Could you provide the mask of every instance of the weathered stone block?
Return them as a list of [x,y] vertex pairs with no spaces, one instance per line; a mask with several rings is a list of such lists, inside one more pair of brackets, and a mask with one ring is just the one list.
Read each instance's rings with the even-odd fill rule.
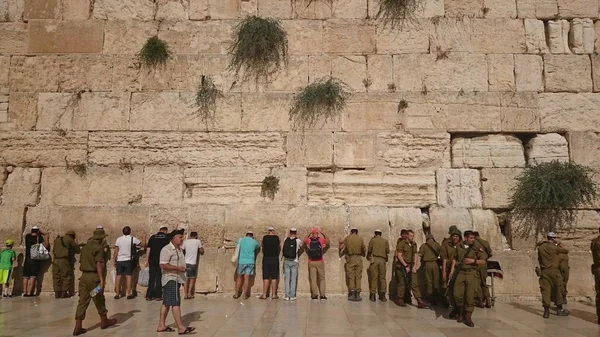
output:
[[571,50],[574,54],[589,54],[593,53],[594,49],[594,41],[595,37],[593,23],[592,19],[574,19],[571,21],[571,25],[569,33],[569,42]]
[[520,18],[527,18],[550,19],[555,18],[558,14],[558,4],[557,0],[518,0],[516,1],[518,16]]
[[515,66],[513,54],[491,54],[487,56],[489,80],[489,91],[498,91],[502,92],[511,91],[515,91]]
[[178,54],[187,54],[210,53],[226,55],[229,45],[222,42],[231,40],[235,26],[233,22],[228,20],[222,21],[210,20],[212,21],[185,21],[167,22],[161,25],[158,36],[167,42],[173,53]]
[[594,54],[590,56],[592,65],[592,71],[593,91],[596,92],[600,92],[600,57],[598,54]]
[[61,0],[62,20],[86,20],[90,18],[91,12],[91,0]]
[[488,82],[487,63],[484,55],[480,54],[475,55],[456,53],[449,53],[447,59],[440,60],[436,60],[436,55],[429,54],[421,56],[419,60],[420,72],[422,72],[422,83],[428,90],[439,91],[488,91]]
[[402,229],[409,229],[415,231],[415,242],[422,244],[425,239],[425,235],[423,225],[423,217],[420,208],[388,208],[388,214],[390,230],[389,239],[392,251],[395,249],[397,240],[401,237],[400,233]]
[[553,133],[545,134],[537,135],[526,144],[526,154],[528,166],[532,166],[553,161],[565,162],[569,162],[569,153],[567,140],[559,134]]
[[56,58],[46,57],[27,57],[13,56],[11,59],[11,66],[10,87],[11,91],[42,91],[47,92],[58,91],[59,67],[59,63]]
[[478,170],[466,169],[439,169],[436,171],[437,191],[437,202],[440,206],[459,207],[481,207],[482,205],[480,174]]
[[225,206],[213,205],[204,205],[201,207],[189,207],[189,231],[197,231],[203,246],[208,247],[220,247],[223,245],[225,217]]
[[592,82],[590,58],[586,55],[574,56],[576,55],[544,55],[544,75],[546,91],[553,92],[592,92]]
[[77,98],[77,94],[63,93],[40,93],[38,97],[38,116],[36,126],[36,130],[53,130],[57,129],[66,130],[72,130],[72,123],[74,111],[78,107],[79,101]]
[[112,83],[113,67],[112,58],[107,56],[82,56],[80,57],[67,57],[59,59],[60,65],[59,84],[62,91],[81,91],[85,90],[96,91],[110,91],[112,88]]
[[368,8],[367,0],[339,0],[341,1],[332,2],[332,17],[342,19],[364,19],[369,17],[367,12]]
[[356,21],[346,21],[326,21],[324,25],[323,38],[323,44],[324,52],[334,54],[373,54],[377,49],[375,35],[375,27],[370,25],[362,24]]
[[113,90],[117,92],[120,91],[140,91],[141,87],[140,78],[141,68],[139,65],[137,57],[130,55],[123,56],[113,56]]
[[[61,219],[60,215],[61,207],[57,206],[38,206],[32,207],[28,207],[25,216],[25,223],[31,226],[35,224],[40,227],[49,228],[53,228],[55,232],[63,230],[68,230],[67,227],[61,224]],[[87,240],[88,235],[93,231],[91,231],[84,236]]]
[[150,0],[98,0],[94,2],[93,11],[93,19],[110,20],[147,20],[149,21],[154,19],[155,11],[155,6],[154,1]]
[[[324,206],[298,206],[289,210],[287,216],[285,223],[286,228],[297,228],[299,237],[304,237],[312,227],[316,227],[326,234],[330,241],[331,245],[337,245],[340,239],[344,237],[344,231],[349,214],[349,210],[341,206]],[[265,229],[260,228],[264,231]]]
[[473,52],[473,45],[471,40],[472,32],[472,20],[469,18],[463,18],[461,19],[452,17],[446,18],[442,17],[435,21],[430,30],[430,50],[433,51]]
[[389,210],[387,207],[376,207],[349,207],[349,213],[348,215],[350,227],[345,230],[349,235],[350,228],[351,228],[357,228],[359,236],[361,236],[366,246],[368,246],[369,241],[374,235],[374,231],[378,229],[382,230],[382,237],[390,241],[389,220],[388,216]]
[[505,209],[509,207],[510,202],[511,190],[516,182],[516,178],[523,170],[519,168],[485,168],[481,170],[481,174],[483,203],[483,208],[501,209]]
[[266,166],[270,167],[283,166],[285,161],[284,140],[279,133],[185,133],[181,132],[161,133],[139,132],[95,132],[90,134],[89,141],[90,162],[100,165],[117,165],[123,159],[136,165],[168,165],[221,166]]
[[537,93],[503,93],[501,97],[501,109],[502,131],[508,132],[531,131],[540,131],[538,96]]
[[530,19],[525,19],[524,22],[526,45],[526,49],[527,53],[532,54],[544,54],[548,52],[548,48],[546,39],[546,35],[544,23],[542,20]]
[[519,139],[513,136],[497,135],[488,135],[488,136],[469,138],[457,138],[452,141],[452,167],[482,168],[489,167],[525,167],[525,162],[523,144]]
[[[288,43],[289,53],[293,55],[308,55],[321,54],[323,50],[323,21],[307,20],[285,20],[280,23],[288,35]],[[271,3],[271,1],[261,0],[266,3]],[[292,2],[285,0],[285,2],[289,4]]]
[[0,235],[2,235],[2,238],[11,238],[17,243],[16,246],[22,242],[23,228],[24,221],[25,217],[26,207],[22,206],[10,205],[0,205]]
[[236,0],[208,0],[208,8],[209,14],[212,19],[228,19],[239,18],[241,14],[241,5],[240,1]]
[[[572,161],[578,164],[587,166],[595,170],[593,177],[596,183],[600,184],[600,132],[569,132],[568,136],[569,150],[570,156]],[[595,209],[600,207],[600,201],[597,200],[594,204]]]
[[104,22],[91,20],[81,21],[34,20],[28,23],[28,53],[101,53],[103,44],[104,32]]
[[496,214],[490,210],[472,209],[470,210],[472,221],[472,225],[471,229],[480,233],[480,237],[488,241],[493,252],[507,248],[504,237],[503,237]]
[[327,203],[333,194],[333,174],[318,172],[314,172],[308,171],[307,176],[307,199],[309,203],[317,204],[322,203]]
[[61,19],[61,3],[57,0],[24,0],[24,5],[23,20],[47,19]]
[[189,0],[189,20],[208,20],[211,18],[209,14],[209,0]]
[[158,30],[158,22],[154,21],[137,21],[139,20],[124,21],[120,20],[116,21],[110,20],[105,22],[105,28],[103,50],[103,54],[137,54],[141,49],[147,40],[149,38],[157,34]]
[[261,17],[268,17],[280,19],[291,19],[293,16],[293,7],[291,1],[283,0],[277,0],[273,1],[267,0],[258,0],[258,12]]
[[598,18],[598,1],[592,0],[557,0],[558,6],[558,13],[560,17],[566,18],[581,17]]
[[20,21],[23,19],[24,9],[24,0],[2,0],[0,3],[0,18],[1,16],[0,22],[11,22]]
[[184,184],[183,183],[183,173],[180,167],[144,167],[143,180],[142,203],[145,204],[180,204],[182,201]]
[[[266,85],[266,90],[271,91],[293,92],[309,84],[308,83],[309,65],[307,56],[290,56],[288,60],[288,64],[281,69],[272,79],[270,79]],[[366,68],[364,74],[366,78]],[[365,62],[363,56],[362,61]]]
[[38,203],[40,184],[41,172],[39,168],[22,168],[16,167],[9,175],[2,189],[2,204],[9,205],[30,206],[34,206]]
[[526,49],[525,38],[525,32],[524,25],[522,20],[490,19],[485,20],[481,19],[475,19],[471,21],[473,30],[471,38],[474,50],[474,52],[487,53],[524,53]]
[[394,85],[393,72],[393,59],[392,55],[369,55],[367,58],[367,77],[370,82],[370,84],[367,89],[370,92],[387,92],[392,91]]
[[29,92],[14,92],[10,94],[9,113],[9,119],[16,124],[16,130],[21,130],[26,131],[33,130],[35,127],[37,119],[37,110],[38,94]]
[[199,74],[204,73],[204,57],[195,55],[179,55],[172,58],[162,67],[150,68],[144,65],[141,66],[139,80],[141,83],[142,91],[196,91],[201,79],[201,75],[193,76],[189,74]]
[[402,31],[388,27],[379,26],[376,30],[375,39],[377,54],[391,54],[414,53],[427,53],[429,50],[430,31],[431,21],[427,19],[421,19],[409,25],[401,30]]
[[427,133],[419,134],[397,133],[379,133],[377,136],[377,148],[378,166],[387,169],[434,169],[450,166],[450,135],[446,133]]
[[557,20],[553,21],[551,20],[547,22],[547,38],[550,52],[554,54],[561,54],[565,53],[569,54],[571,53],[569,45],[569,41],[568,37],[570,26],[569,22],[565,20]]
[[190,222],[189,211],[190,209],[186,207],[169,206],[165,207],[160,207],[158,205],[150,208],[149,217],[150,218],[149,225],[150,232],[153,233],[157,231],[162,226],[166,226],[170,229],[185,229],[186,233],[190,233],[188,227]]
[[333,134],[330,132],[315,132],[311,133],[292,133],[288,134],[286,143],[287,155],[287,166],[318,167],[328,167],[333,165],[334,143]]
[[356,92],[363,92],[367,90],[365,84],[367,80],[367,60],[365,56],[340,56],[332,58],[331,64],[332,70],[332,76],[344,82],[351,89]]
[[516,91],[531,91],[538,92],[544,90],[544,84],[542,75],[543,69],[543,61],[540,55],[515,55],[515,69]]
[[183,181],[185,185],[184,202],[188,203],[234,204],[248,203],[253,204],[262,201],[261,192],[261,187],[263,179],[269,175],[269,169],[265,168],[229,168],[225,169],[205,168],[189,168],[184,171]]
[[335,166],[346,168],[363,168],[375,166],[375,157],[376,135],[373,133],[335,133],[333,139],[334,156],[333,161]]
[[274,203],[283,204],[291,204],[296,205],[305,202],[307,198],[307,170],[304,168],[273,168],[271,174],[279,179],[279,191],[275,194]]
[[74,112],[72,125],[74,130],[127,130],[129,126],[130,97],[130,93],[126,92],[121,93],[103,92],[88,92],[82,94],[79,102]]
[[[484,0],[484,8],[487,8],[487,12],[482,13],[485,18],[507,18],[516,19],[517,15],[516,1],[510,0]],[[484,11],[484,9],[481,10]]]
[[294,12],[294,18],[299,19],[304,19],[319,20],[331,18],[333,10],[332,2],[328,1],[319,1],[303,0],[295,1]]
[[147,93],[132,93],[131,101],[130,126],[132,130],[178,130],[181,117],[180,110],[183,107],[180,100],[180,94],[176,92],[151,92]]
[[[539,95],[540,103],[541,131],[544,132],[572,131],[584,131],[589,130],[600,131],[600,117],[595,111],[600,101],[599,95],[588,93],[577,94],[563,93],[547,93]],[[577,115],[577,119],[572,117]]]
[[185,0],[160,0],[156,2],[156,11],[155,20],[164,21],[162,20],[179,21],[188,20],[188,13],[189,1]]
[[443,237],[448,237],[448,228],[453,225],[457,227],[461,232],[461,233],[468,229],[472,229],[472,219],[469,210],[465,208],[459,208],[443,207],[436,205],[429,206],[430,224],[430,231],[439,242]]
[[445,14],[449,17],[464,17],[462,16],[471,17],[478,17],[483,15],[482,10],[484,6],[484,0],[445,0],[444,3],[445,10]]
[[388,130],[394,128],[398,128],[401,122],[401,116],[398,112],[398,99],[397,95],[392,94],[388,96],[387,94],[376,95],[370,94],[356,94],[351,97],[342,115],[342,130],[347,131]]
[[243,113],[241,117],[241,129],[245,131],[286,131],[290,130],[289,111],[290,94],[284,93],[242,93],[242,101]]
[[27,24],[21,23],[0,23],[0,54],[15,55],[23,55],[27,53],[27,46],[28,42],[27,33]]
[[9,85],[9,80],[10,60],[10,56],[0,56],[0,87],[8,87]]
[[55,132],[20,132],[4,132],[0,133],[0,165],[9,165],[35,167],[65,166],[65,159],[70,162],[85,161],[87,153],[87,133],[83,132],[70,132],[63,136]]

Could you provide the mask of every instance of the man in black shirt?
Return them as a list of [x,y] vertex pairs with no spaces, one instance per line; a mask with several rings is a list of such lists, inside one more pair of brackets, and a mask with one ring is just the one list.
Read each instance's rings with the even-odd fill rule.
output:
[[145,300],[151,301],[152,300],[162,300],[162,274],[159,263],[160,257],[160,253],[163,247],[170,243],[170,239],[168,235],[168,227],[162,226],[157,234],[151,236],[146,247],[146,267],[149,267],[149,282]]
[[23,297],[28,297],[35,296],[34,291],[37,277],[40,271],[41,260],[31,260],[31,247],[35,244],[39,243],[48,249],[49,247],[48,243],[45,239],[37,226],[33,226],[30,233],[25,236],[25,259],[23,267]]
[[280,238],[276,235],[273,227],[268,227],[268,234],[263,237],[262,244],[263,257],[262,264],[263,286],[263,293],[260,299],[266,299],[268,296],[270,286],[271,289],[272,299],[278,299],[277,293],[279,274],[279,252],[281,251]]

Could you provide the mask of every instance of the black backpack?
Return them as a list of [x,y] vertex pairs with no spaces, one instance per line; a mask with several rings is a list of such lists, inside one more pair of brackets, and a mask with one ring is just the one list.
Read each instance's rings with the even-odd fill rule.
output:
[[292,259],[296,259],[297,255],[297,239],[286,238],[284,242],[283,251],[283,255],[285,258]]
[[316,238],[311,238],[310,241],[308,248],[307,254],[310,258],[315,259],[320,259],[323,255],[322,246],[320,241],[318,237]]

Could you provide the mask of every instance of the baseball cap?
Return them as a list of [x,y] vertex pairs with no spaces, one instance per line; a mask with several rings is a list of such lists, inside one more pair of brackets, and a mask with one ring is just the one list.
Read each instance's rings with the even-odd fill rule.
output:
[[290,229],[290,232],[297,232],[297,229],[293,227],[293,228]]
[[14,245],[14,241],[12,239],[8,239],[5,241],[5,245],[10,246]]
[[553,232],[548,232],[547,235],[547,237],[551,238],[555,238],[558,236]]
[[312,228],[311,229],[311,233],[315,233],[315,234],[319,232],[318,228],[314,227]]

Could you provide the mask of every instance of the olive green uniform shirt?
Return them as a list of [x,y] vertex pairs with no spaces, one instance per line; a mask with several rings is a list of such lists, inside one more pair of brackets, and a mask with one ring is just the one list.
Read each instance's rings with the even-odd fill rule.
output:
[[485,261],[486,260],[492,257],[492,252],[491,247],[488,241],[485,240],[480,238],[476,238],[476,242],[483,248],[483,253]]
[[566,254],[568,253],[568,250],[557,246],[551,242],[547,241],[543,243],[538,247],[538,261],[541,269],[554,268],[559,268],[559,254],[563,253]]
[[351,256],[356,255],[365,256],[366,248],[362,238],[357,234],[351,234],[344,239],[345,246],[344,250],[345,250],[346,255]]
[[80,270],[83,272],[96,272],[96,263],[100,262],[105,264],[104,254],[104,250],[102,246],[101,241],[91,239],[81,250],[80,263]]
[[388,240],[384,239],[381,235],[375,235],[369,242],[368,249],[367,258],[376,257],[383,258],[387,262],[390,251],[389,244]]
[[421,245],[420,249],[419,250],[419,255],[422,261],[425,262],[432,262],[437,261],[438,257],[437,254],[441,253],[440,252],[440,244],[439,244],[432,239],[428,239],[425,244]]
[[[479,260],[485,260],[484,256],[484,250],[482,246],[475,242],[470,250],[468,255],[466,255],[468,248],[469,247],[462,243],[456,246],[456,248],[454,251],[453,257],[457,262],[457,264],[463,261],[464,258],[469,258]],[[467,270],[476,269],[480,266],[471,264],[467,265],[463,264],[461,270]]]
[[68,258],[74,262],[74,255],[80,253],[80,247],[76,244],[74,239],[69,235],[65,235],[57,238],[54,242],[53,253],[54,251],[54,258]]
[[403,240],[398,243],[398,244],[396,248],[396,252],[401,254],[401,255],[404,260],[408,265],[412,265],[414,261],[414,258],[417,253],[417,244],[414,242],[410,242],[407,240]]

